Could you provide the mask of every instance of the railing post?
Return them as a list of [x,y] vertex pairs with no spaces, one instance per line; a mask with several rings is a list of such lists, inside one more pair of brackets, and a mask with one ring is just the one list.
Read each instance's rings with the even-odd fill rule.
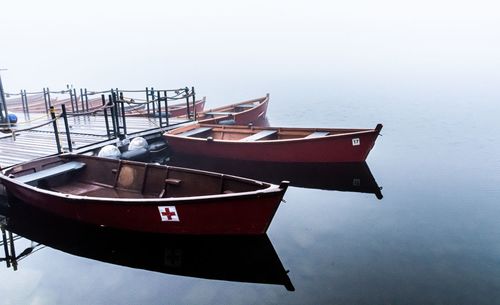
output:
[[151,97],[151,102],[153,103],[151,103],[153,115],[155,118],[156,114],[155,107],[156,107],[154,102],[155,98],[154,88],[152,87],[150,91]]
[[166,125],[168,128],[169,124],[169,119],[168,102],[167,92],[168,91],[164,90],[165,107],[166,119]]
[[46,113],[48,113],[49,109],[47,98],[46,88],[43,88],[43,92],[45,105]]
[[54,133],[55,133],[55,137],[57,148],[59,154],[62,153],[61,145],[60,142],[59,138],[57,122],[55,112],[55,110],[53,106],[51,106],[50,109],[50,115],[52,119],[53,123]]
[[196,121],[197,114],[196,105],[195,93],[195,89],[193,85],[192,89],[192,93],[193,109],[193,116]]
[[52,105],[51,102],[50,91],[50,90],[47,86],[47,98],[49,109]]
[[80,88],[80,100],[82,108],[82,112],[85,112],[85,104],[83,90],[84,89]]
[[149,90],[147,86],[146,88],[146,100],[147,114],[149,117],[150,113],[149,98]]
[[74,88],[72,89],[73,93],[73,96],[75,100],[76,111],[77,113],[79,112],[78,99],[76,92],[76,88]]
[[[111,95],[108,95],[108,104],[113,106],[110,107],[111,117],[113,128],[113,133],[115,138],[119,137],[118,136],[116,123],[115,116],[115,108],[116,106],[113,100],[113,94],[109,94]],[[113,93],[112,90],[111,93]]]
[[123,131],[124,135],[127,135],[126,121],[125,110],[123,95],[123,92],[120,92],[120,96],[121,110],[121,117],[123,125]]
[[71,138],[68,121],[67,116],[66,108],[64,104],[61,104],[62,112],[62,116],[64,121],[66,133],[66,136],[68,144],[68,148],[69,152],[72,152],[72,143]]
[[87,113],[89,111],[89,107],[88,98],[87,88],[84,89],[85,99],[86,109]]
[[109,139],[111,139],[109,127],[109,124],[107,110],[107,105],[106,101],[105,96],[104,94],[101,94],[102,104],[104,108],[103,109],[104,116],[105,120],[106,130],[108,138]]
[[158,89],[157,94],[158,110],[159,117],[159,121],[160,127],[163,127],[162,119],[161,106],[161,93]]
[[187,115],[188,119],[191,119],[191,114],[189,106],[189,91],[188,87],[185,87],[184,92],[185,90],[186,101],[187,111]]

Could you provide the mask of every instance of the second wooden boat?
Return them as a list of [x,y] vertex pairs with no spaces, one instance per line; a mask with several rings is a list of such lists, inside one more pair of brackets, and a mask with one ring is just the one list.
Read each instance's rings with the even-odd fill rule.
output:
[[197,113],[197,119],[200,123],[209,124],[238,125],[248,125],[246,124],[261,125],[265,120],[265,118],[269,101],[269,93],[264,97],[245,101],[212,109]]
[[182,154],[252,161],[261,161],[294,163],[298,162],[309,163],[363,162],[373,147],[383,125],[379,124],[373,129],[343,129],[309,128],[262,127],[246,126],[230,126],[195,124],[168,131],[164,135],[172,151],[176,154]]
[[280,186],[238,177],[203,171],[159,165],[78,155],[61,155],[25,163],[6,170],[0,176],[0,181],[10,195],[39,209],[74,220],[101,226],[127,230],[176,234],[202,234],[206,235],[229,234],[261,234],[266,232],[288,186],[288,182],[283,182]]

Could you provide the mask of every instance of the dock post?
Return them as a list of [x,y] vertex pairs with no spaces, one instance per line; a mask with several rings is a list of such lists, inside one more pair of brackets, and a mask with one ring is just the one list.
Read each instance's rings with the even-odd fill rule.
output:
[[48,113],[49,109],[47,98],[46,88],[43,88],[43,92],[45,105],[46,113]]
[[124,135],[127,135],[126,118],[125,113],[125,109],[123,96],[123,92],[120,92],[120,96],[121,110],[121,117],[123,125],[123,131]]
[[49,109],[52,105],[51,102],[50,91],[50,90],[47,86],[47,98]]
[[117,138],[121,138],[120,126],[119,117],[119,107],[117,98],[116,94],[114,90],[111,90],[112,101],[113,103],[112,112],[112,116],[114,121],[115,137]]
[[75,111],[74,100],[72,92],[72,89],[67,90],[69,91],[70,99],[71,103],[71,107],[73,114]]
[[83,90],[84,89],[80,88],[80,100],[82,108],[82,112],[85,112],[85,104]]
[[161,91],[158,90],[157,93],[158,109],[159,123],[160,127],[163,127],[162,119],[161,106]]
[[164,90],[164,96],[165,102],[164,107],[165,105],[166,119],[166,125],[168,128],[169,124],[169,119],[168,102],[167,92],[168,91]]
[[147,86],[146,88],[146,100],[147,114],[149,117],[150,113],[149,98],[149,90]]
[[88,98],[87,88],[85,88],[84,91],[85,99],[86,109],[87,113],[89,111],[89,107]]
[[196,121],[197,114],[196,107],[195,90],[194,86],[192,86],[192,94],[193,110],[193,116]]
[[62,112],[62,116],[64,121],[66,133],[66,136],[68,144],[68,148],[69,152],[72,152],[72,143],[71,138],[68,121],[67,116],[66,108],[64,104],[61,104]]
[[9,251],[7,238],[6,235],[6,231],[4,227],[2,225],[1,229],[2,233],[2,239],[4,248],[5,256],[6,260],[5,258],[7,268],[11,267],[10,266],[10,255]]
[[111,105],[110,109],[111,119],[113,127],[113,134],[114,138],[117,138],[117,130],[115,118],[115,105],[113,101],[112,94],[108,95],[108,105]]
[[23,114],[27,115],[26,114],[26,109],[24,99],[23,90],[20,90],[21,102],[22,104]]
[[79,112],[78,99],[76,92],[76,90],[77,89],[73,88],[73,95],[75,102],[76,110],[77,114]]
[[184,92],[185,90],[186,101],[187,111],[187,115],[188,119],[191,119],[191,114],[189,106],[189,91],[188,87],[185,87]]
[[26,90],[22,90],[24,91],[24,95],[26,106],[27,113],[28,119],[30,118],[29,109],[29,105],[28,98]]
[[106,128],[106,132],[107,132],[108,139],[111,139],[110,131],[109,129],[109,125],[107,109],[107,105],[106,101],[105,96],[104,94],[101,94],[102,104],[104,108],[103,109],[104,116]]
[[154,104],[155,97],[154,88],[152,87],[150,91],[151,97],[151,103],[153,115],[155,118],[156,114],[155,107],[155,102]]
[[51,106],[50,109],[50,117],[51,115],[54,130],[56,143],[58,152],[60,155],[62,152],[59,136],[58,132],[57,121],[55,113],[55,110],[53,106]]

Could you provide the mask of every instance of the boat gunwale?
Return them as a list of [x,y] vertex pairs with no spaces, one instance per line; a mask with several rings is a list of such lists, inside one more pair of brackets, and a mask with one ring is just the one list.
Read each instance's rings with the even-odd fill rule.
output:
[[[242,177],[207,171],[181,167],[168,166],[169,169],[179,169],[182,171],[190,173],[197,173],[214,177],[227,178],[231,178],[243,182],[259,186],[266,186],[265,188],[252,191],[230,193],[226,194],[216,194],[180,197],[154,198],[131,198],[109,197],[104,197],[77,195],[39,188],[16,180],[15,177],[9,177],[8,172],[14,170],[16,166],[21,166],[45,159],[56,159],[58,157],[64,160],[69,156],[74,156],[85,159],[92,159],[98,157],[70,154],[64,154],[59,156],[42,158],[22,163],[0,171],[0,185],[5,180],[20,187],[25,188],[37,193],[41,193],[60,198],[81,201],[102,201],[111,204],[117,204],[140,205],[154,203],[158,205],[172,202],[184,204],[189,204],[202,203],[203,201],[222,200],[229,200],[239,198],[249,198],[263,196],[271,196],[277,193],[284,193],[288,185],[282,186],[270,183]],[[125,160],[121,160],[122,164],[142,164],[141,162]],[[168,167],[163,165],[149,164],[149,166],[160,167]],[[109,188],[114,190],[114,187]]]
[[[228,143],[249,145],[254,145],[260,143],[278,143],[320,141],[342,137],[359,135],[375,133],[379,134],[380,130],[376,128],[370,129],[348,129],[354,131],[311,138],[302,137],[285,139],[277,139],[261,140],[245,142],[241,139],[235,140],[230,140],[211,138],[188,137],[172,133],[182,128],[184,132],[191,130],[189,127],[193,129],[197,127],[206,127],[221,128],[220,132],[225,132],[224,129],[225,125],[209,124],[196,124],[192,125],[186,126],[164,133],[164,136],[171,137],[193,141],[201,141],[205,142],[209,141],[223,143]],[[326,131],[343,130],[341,129],[316,128],[272,127],[257,127],[256,130],[275,130],[279,133],[284,130],[299,131],[309,131],[313,132],[320,131]],[[232,132],[230,128],[241,130],[247,130],[249,126],[229,126],[227,132]],[[249,133],[249,136],[253,135],[255,133]]]

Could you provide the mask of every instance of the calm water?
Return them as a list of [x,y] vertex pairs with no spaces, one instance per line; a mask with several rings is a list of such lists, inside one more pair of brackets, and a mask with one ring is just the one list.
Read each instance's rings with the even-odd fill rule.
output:
[[[81,257],[48,247],[43,248],[19,261],[18,270],[3,267],[0,271],[0,304],[498,304],[500,299],[500,151],[497,94],[466,89],[458,83],[446,84],[401,85],[396,93],[387,82],[361,88],[338,86],[329,90],[326,82],[319,93],[316,84],[290,91],[278,82],[267,84],[257,82],[244,87],[272,91],[268,119],[274,126],[374,127],[379,122],[385,125],[367,161],[371,175],[328,169],[315,176],[309,187],[319,184],[322,189],[290,187],[264,240],[241,242],[208,241],[187,242],[159,238],[138,242],[135,236],[122,236],[112,242],[98,244],[101,250],[89,250],[94,244],[90,241],[83,247],[87,256],[97,253],[111,261],[127,263],[126,253],[134,254],[136,267],[154,269],[159,256],[165,258],[162,246],[179,245],[187,254],[182,272],[210,279],[143,270]],[[284,280],[284,270],[289,270],[288,276],[295,290],[290,292],[284,285],[255,283]],[[382,186],[383,199],[379,200],[371,190],[361,193],[361,186]],[[253,170],[253,174],[275,178],[276,172],[264,167]],[[16,241],[16,251],[20,252],[32,244],[24,239]],[[218,104],[231,101],[223,93],[217,92]],[[349,182],[359,174],[360,185],[349,188]],[[78,252],[78,243],[71,245],[71,239],[64,242]],[[247,91],[241,89],[244,98],[253,96]],[[125,250],[127,242],[133,244],[133,250]],[[76,240],[85,239],[78,233],[74,233]],[[44,228],[52,229],[49,222]]]

